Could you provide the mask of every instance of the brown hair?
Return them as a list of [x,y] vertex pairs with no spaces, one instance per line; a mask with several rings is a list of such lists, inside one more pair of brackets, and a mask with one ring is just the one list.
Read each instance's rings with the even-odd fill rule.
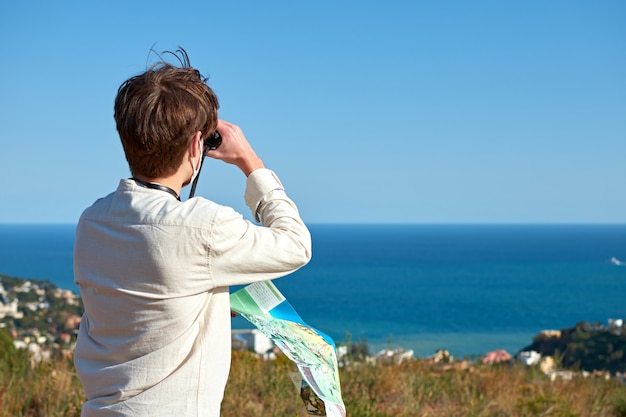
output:
[[180,68],[162,60],[155,64],[145,72],[129,79],[120,86],[115,100],[114,113],[117,128],[132,175],[144,175],[150,179],[173,174],[181,164],[183,156],[189,144],[189,140],[195,132],[201,131],[204,138],[216,130],[217,122],[218,99],[213,91],[206,83],[207,79],[190,66],[189,59],[186,52],[182,48],[174,52],[163,52],[175,56],[180,62]]

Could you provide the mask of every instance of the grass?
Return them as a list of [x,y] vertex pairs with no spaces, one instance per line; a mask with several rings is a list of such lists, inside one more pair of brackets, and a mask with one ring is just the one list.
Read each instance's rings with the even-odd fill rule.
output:
[[[397,364],[359,364],[340,370],[343,396],[349,416],[361,417],[413,416],[516,417],[539,416],[562,417],[626,417],[626,386],[612,379],[577,377],[570,381],[561,380],[551,381],[537,370],[518,364],[493,366],[478,364],[440,365],[424,360],[415,360]],[[25,351],[14,350],[9,340],[0,336],[0,417],[30,416],[34,417],[79,416],[84,394],[70,359],[57,358],[49,362],[32,365]],[[255,416],[306,417],[304,407],[289,377],[289,373],[295,371],[295,366],[283,356],[274,361],[264,361],[247,351],[234,351],[230,376],[222,407],[222,415],[242,417]]]

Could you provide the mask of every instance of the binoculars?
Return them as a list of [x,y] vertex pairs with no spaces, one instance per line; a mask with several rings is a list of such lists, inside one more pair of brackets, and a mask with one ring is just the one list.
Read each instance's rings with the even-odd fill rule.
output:
[[204,140],[204,153],[208,152],[208,151],[217,149],[221,144],[222,142],[222,138],[218,131],[216,130]]

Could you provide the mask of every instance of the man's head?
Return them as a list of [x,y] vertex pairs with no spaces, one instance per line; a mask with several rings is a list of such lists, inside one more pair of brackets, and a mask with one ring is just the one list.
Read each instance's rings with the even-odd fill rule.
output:
[[156,64],[145,72],[126,81],[119,88],[114,107],[117,128],[131,172],[135,176],[140,175],[150,178],[156,178],[171,175],[179,168],[190,140],[197,131],[202,132],[202,138],[206,138],[216,129],[217,121],[218,100],[212,89],[207,86],[206,79],[195,69],[191,68],[186,52],[181,49],[175,55],[182,65],[178,67],[163,61]]

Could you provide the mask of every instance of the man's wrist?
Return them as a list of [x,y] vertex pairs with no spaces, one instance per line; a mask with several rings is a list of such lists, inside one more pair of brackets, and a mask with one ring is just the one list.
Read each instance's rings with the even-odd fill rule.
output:
[[240,167],[240,168],[246,176],[247,177],[253,172],[258,169],[266,168],[263,162],[260,158],[256,157],[252,159],[245,161]]

